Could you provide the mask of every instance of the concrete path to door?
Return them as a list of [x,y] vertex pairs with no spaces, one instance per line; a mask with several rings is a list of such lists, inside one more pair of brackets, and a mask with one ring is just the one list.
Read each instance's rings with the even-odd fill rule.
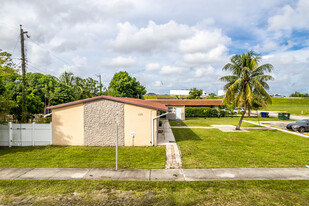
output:
[[181,168],[182,166],[181,154],[179,145],[177,144],[174,136],[172,131],[168,120],[163,119],[162,122],[163,132],[158,138],[158,145],[166,145],[166,166],[165,164],[166,169],[172,169]]
[[235,127],[237,126],[229,125],[212,125],[210,126],[205,127],[201,126],[173,126],[170,128],[174,128],[191,129],[218,129],[222,131],[223,132],[249,132],[246,130],[274,130],[274,128],[262,127],[241,127],[241,130],[235,130]]
[[207,169],[131,169],[122,169],[118,170],[98,168],[0,168],[0,180],[41,179],[83,179],[106,180],[127,180],[150,181],[200,181],[223,180],[309,180],[309,169],[305,168],[229,168]]

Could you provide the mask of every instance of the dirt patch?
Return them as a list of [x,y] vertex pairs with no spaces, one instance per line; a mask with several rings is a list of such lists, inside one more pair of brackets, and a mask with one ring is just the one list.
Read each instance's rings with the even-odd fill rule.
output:
[[67,194],[43,195],[7,195],[0,195],[0,205],[62,205],[148,205],[152,203],[154,199],[157,195],[153,193],[148,191],[142,192],[133,191],[111,190],[101,189],[103,190],[95,190],[89,193],[81,193],[75,192]]

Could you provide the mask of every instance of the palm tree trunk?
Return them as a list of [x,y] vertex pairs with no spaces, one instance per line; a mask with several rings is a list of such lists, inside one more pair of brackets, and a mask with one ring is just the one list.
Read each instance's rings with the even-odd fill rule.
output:
[[248,117],[252,116],[251,115],[251,110],[252,109],[248,108]]
[[245,105],[244,110],[244,111],[242,115],[238,124],[235,129],[238,130],[240,130],[241,125],[246,112],[246,108],[247,109]]

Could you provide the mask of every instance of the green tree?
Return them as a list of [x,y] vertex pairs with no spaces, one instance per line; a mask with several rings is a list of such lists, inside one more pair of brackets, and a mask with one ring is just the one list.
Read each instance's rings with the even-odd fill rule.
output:
[[146,90],[144,86],[143,86],[138,82],[134,76],[133,78],[126,72],[122,71],[115,74],[109,85],[108,91],[108,95],[121,97],[125,97],[142,98],[142,96],[146,94]]
[[71,72],[64,72],[61,76],[60,74],[59,81],[62,83],[67,86],[72,87],[74,84],[74,78],[75,80],[73,73]]
[[230,71],[232,75],[221,77],[220,80],[226,82],[227,82],[223,88],[227,91],[224,100],[225,103],[234,103],[238,107],[244,107],[244,112],[243,112],[238,125],[236,126],[236,130],[240,130],[241,124],[247,110],[250,112],[254,105],[254,102],[257,101],[261,104],[270,104],[272,103],[270,95],[265,90],[270,88],[266,81],[270,80],[274,80],[272,76],[265,74],[265,72],[271,72],[274,67],[270,64],[266,64],[259,66],[259,63],[261,59],[261,56],[252,51],[239,55],[235,55],[231,57],[231,63],[226,64],[223,68],[224,71]]
[[209,96],[209,98],[214,99],[216,96],[216,94],[214,93],[210,93]]
[[12,96],[12,92],[9,88],[9,85],[13,85],[14,84],[16,79],[20,76],[17,69],[15,69],[16,66],[13,62],[11,58],[11,54],[5,52],[0,49],[0,113],[3,117],[1,120],[6,121],[6,116],[10,111],[12,107],[16,106],[16,102],[11,98]]
[[201,94],[202,96],[203,90],[201,89],[199,90],[195,88],[192,88],[189,93],[189,97],[188,95],[187,99],[201,99]]
[[39,73],[27,73],[28,87],[33,89],[29,92],[39,97],[42,102],[44,102],[45,107],[47,106],[64,103],[76,100],[76,96],[74,92],[72,87],[66,85],[61,82],[55,77],[50,75],[46,75]]
[[291,97],[309,97],[309,94],[307,93],[302,94],[302,93],[296,91],[289,96]]

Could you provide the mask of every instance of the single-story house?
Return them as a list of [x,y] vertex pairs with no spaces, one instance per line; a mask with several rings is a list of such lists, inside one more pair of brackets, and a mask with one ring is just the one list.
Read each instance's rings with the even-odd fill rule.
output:
[[202,99],[194,99],[188,100],[190,99],[183,100],[173,99],[175,100],[168,99],[164,100],[160,99],[162,100],[147,100],[154,103],[160,103],[166,105],[168,108],[169,113],[167,114],[167,118],[171,120],[185,120],[185,107],[207,107],[219,109],[220,107],[224,106],[223,100],[221,99],[216,100]]
[[52,145],[73,145],[96,146],[114,146],[116,143],[116,116],[118,113],[118,138],[119,146],[151,146],[157,144],[157,139],[160,111],[168,112],[168,108],[165,105],[158,102],[152,102],[139,99],[121,97],[101,96],[85,99],[58,105],[52,106],[45,108],[52,110]]

